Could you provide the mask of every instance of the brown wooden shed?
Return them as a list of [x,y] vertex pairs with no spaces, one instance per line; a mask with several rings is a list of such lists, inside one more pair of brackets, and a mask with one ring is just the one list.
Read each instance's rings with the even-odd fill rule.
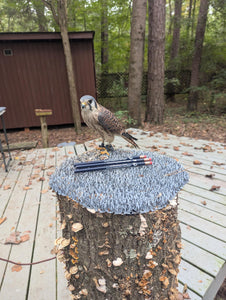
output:
[[[49,109],[53,110],[53,115],[48,117],[48,125],[73,124],[72,113],[66,69],[65,61],[61,37],[60,33],[0,33],[0,106],[4,106],[8,109],[5,115],[6,128],[19,128],[40,126],[40,121],[35,115],[34,110],[38,108]],[[88,94],[96,96],[95,64],[94,59],[94,51],[93,44],[94,32],[70,32],[69,35],[72,53],[74,69],[76,80],[78,97]]]

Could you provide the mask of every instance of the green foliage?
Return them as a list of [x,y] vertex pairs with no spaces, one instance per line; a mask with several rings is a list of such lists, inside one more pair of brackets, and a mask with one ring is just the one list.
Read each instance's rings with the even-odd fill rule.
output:
[[120,111],[122,110],[115,112],[116,117],[122,121],[122,123],[123,121],[125,125],[129,127],[132,126],[136,126],[137,121],[132,118],[129,114],[128,110],[126,110]]
[[224,91],[226,92],[226,70],[220,70],[213,78],[211,82],[210,81],[210,85],[213,89],[217,90]]
[[[224,0],[211,0],[208,17],[202,54],[201,71],[201,86],[199,92],[201,96],[206,95],[210,98],[213,104],[221,99],[225,92],[222,87],[225,79],[224,70],[226,66],[226,9]],[[13,0],[2,0],[0,3],[0,30],[3,32],[20,32],[46,30],[49,31],[59,31],[59,27],[56,24],[53,18],[52,13],[48,8],[43,8],[42,0],[23,0],[19,1]],[[129,64],[130,40],[130,27],[132,7],[132,0],[108,0],[108,26],[109,48],[109,73],[120,72],[128,72]],[[94,45],[96,66],[96,72],[98,75],[101,71],[101,22],[102,0],[68,0],[68,31],[86,31],[90,30],[95,31]],[[200,2],[196,0],[196,7],[192,7],[191,13],[189,16],[189,6],[190,0],[184,0],[182,4],[181,26],[180,33],[180,46],[179,55],[174,62],[174,70],[178,72],[191,69],[191,64],[194,47],[194,41]],[[174,1],[166,0],[166,35],[165,56],[166,70],[168,67],[173,29]],[[127,92],[123,82],[115,82],[109,91],[116,96],[125,95]],[[165,85],[172,86],[176,89],[180,84],[178,77],[171,78],[166,78]],[[147,50],[148,30],[148,24],[146,26],[145,43],[144,69],[147,70],[148,48]]]
[[177,87],[180,85],[180,81],[179,79],[174,77],[170,79],[166,77],[165,76],[164,83],[165,88],[167,85],[170,85],[176,88]]
[[[202,73],[211,75],[221,69],[225,68],[226,64],[226,54],[225,50],[226,46],[226,9],[224,0],[211,0],[210,4],[206,29],[205,34],[205,39],[202,52],[202,56],[201,71]],[[194,48],[195,33],[199,9],[199,1],[196,1],[196,5],[195,10],[192,8],[191,18],[189,20],[189,0],[183,1],[181,21],[180,40],[180,48],[179,55],[175,61],[175,69],[179,71],[180,70],[191,69],[191,65]],[[169,33],[170,20],[169,11],[169,5],[167,5],[166,18],[166,51],[165,55],[166,69],[168,68],[170,53],[170,49],[172,41],[172,32]],[[173,10],[174,1],[171,5]],[[208,78],[203,79],[208,81]]]
[[191,91],[198,92],[198,96],[200,101],[202,102],[203,108],[205,110],[211,113],[225,113],[226,111],[226,84],[225,86],[226,78],[226,70],[221,70],[213,76],[212,80],[205,85],[200,86],[196,87],[190,87],[187,91],[187,92]]
[[225,86],[226,78],[226,70],[220,70],[213,78],[210,82],[209,85],[209,90],[211,91],[210,100],[210,108],[211,112],[216,112],[216,106],[218,106],[218,111],[220,108],[220,111],[225,112],[226,112],[226,84]]
[[123,78],[119,79],[121,80],[115,81],[114,80],[112,87],[107,90],[107,94],[113,97],[113,96],[116,97],[122,97],[127,95],[128,90],[129,89],[125,87],[125,83]]
[[[112,1],[108,1],[108,25],[109,47],[109,60],[108,65],[110,73],[127,71],[128,69],[130,39],[130,26],[131,0],[116,0]],[[71,1],[70,5],[68,22],[70,31],[76,31],[91,30],[95,31],[95,37],[94,42],[96,65],[97,73],[100,73],[101,69],[101,17],[102,1],[92,1],[80,0],[78,1]]]

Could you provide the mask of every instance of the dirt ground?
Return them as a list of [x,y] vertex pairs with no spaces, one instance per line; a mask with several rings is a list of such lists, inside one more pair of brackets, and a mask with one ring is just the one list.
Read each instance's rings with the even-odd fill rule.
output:
[[[194,116],[190,116],[179,112],[173,113],[167,106],[168,111],[163,125],[155,125],[147,123],[143,123],[141,129],[157,133],[159,132],[172,134],[178,136],[184,136],[198,139],[202,139],[224,143],[226,143],[226,119],[224,115],[218,115],[220,116],[205,114],[199,114]],[[49,126],[48,131],[49,143],[49,147],[54,147],[63,142],[75,142],[78,144],[100,137],[97,133],[93,131],[83,124],[81,134],[76,134],[76,133],[72,125],[56,126]],[[9,143],[16,143],[21,142],[36,141],[38,142],[37,147],[42,148],[41,136],[41,132],[40,128],[24,128],[19,130],[7,130]],[[132,124],[127,124],[126,127],[132,127]]]

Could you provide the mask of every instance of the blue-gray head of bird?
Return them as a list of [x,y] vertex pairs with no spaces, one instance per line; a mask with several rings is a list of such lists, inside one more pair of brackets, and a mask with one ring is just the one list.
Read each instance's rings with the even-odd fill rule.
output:
[[81,110],[86,111],[91,111],[97,109],[97,102],[95,98],[89,95],[85,95],[80,98],[80,100]]

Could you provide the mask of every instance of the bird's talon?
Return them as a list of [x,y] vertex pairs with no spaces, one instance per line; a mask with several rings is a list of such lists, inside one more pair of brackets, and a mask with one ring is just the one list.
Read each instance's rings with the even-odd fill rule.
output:
[[101,154],[104,155],[105,154],[109,156],[110,155],[107,150],[106,145],[105,147],[103,143],[100,145],[99,146],[97,149],[100,150]]
[[103,151],[101,151],[101,154],[104,155],[105,154],[109,156],[110,155],[108,151],[106,149]]
[[104,147],[108,150],[106,151],[113,151],[114,149],[112,145],[110,144],[109,144]]
[[104,147],[99,146],[99,147],[96,148],[97,150],[104,151],[107,149]]

